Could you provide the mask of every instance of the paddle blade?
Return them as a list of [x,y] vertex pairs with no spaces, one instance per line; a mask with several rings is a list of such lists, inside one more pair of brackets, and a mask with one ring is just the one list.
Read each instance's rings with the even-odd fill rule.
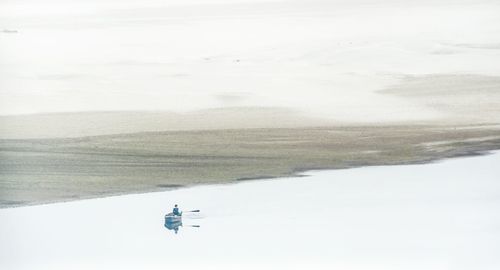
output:
[[200,210],[192,210],[190,211],[186,211],[189,212],[200,212]]

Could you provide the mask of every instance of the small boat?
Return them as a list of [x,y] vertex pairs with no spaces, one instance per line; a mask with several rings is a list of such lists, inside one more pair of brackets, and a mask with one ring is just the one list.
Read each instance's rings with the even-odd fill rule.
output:
[[168,229],[170,230],[174,230],[177,235],[179,228],[180,227],[182,226],[182,216],[178,215],[174,215],[173,213],[168,213],[170,214],[165,215],[165,222],[164,226]]
[[172,213],[168,213],[170,214],[165,215],[165,224],[169,224],[180,223],[182,222],[182,216],[180,215],[175,215]]
[[[175,215],[171,213],[165,215],[165,221],[164,226],[169,230],[174,230],[177,235],[179,228],[183,226],[182,220],[182,216],[183,212],[180,212],[180,215]],[[199,210],[192,210],[190,211],[186,211],[184,212],[191,213],[197,213],[201,211]],[[199,225],[188,225],[188,227],[199,227]]]

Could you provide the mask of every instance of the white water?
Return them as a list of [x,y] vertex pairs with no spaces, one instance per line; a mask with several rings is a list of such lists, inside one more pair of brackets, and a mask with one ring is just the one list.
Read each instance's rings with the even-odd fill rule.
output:
[[375,92],[398,83],[406,75],[453,74],[499,75],[500,3],[492,0],[383,0],[88,0],[1,0],[0,5],[0,32],[0,51],[0,114],[17,114],[46,112],[156,110],[182,112],[210,108],[248,106],[288,107],[316,115],[346,121],[369,122],[378,121],[427,120],[441,116],[439,111],[403,99]]
[[[426,165],[371,167],[344,170],[311,172],[309,177],[254,181],[231,185],[204,186],[165,192],[123,196],[74,202],[0,210],[0,269],[199,269],[289,269],[293,268],[314,269],[500,269],[500,152],[492,155],[457,159]],[[183,225],[200,225],[200,228],[183,226],[177,234],[163,226],[163,216],[175,202],[185,209],[202,209],[201,214],[186,214]]]

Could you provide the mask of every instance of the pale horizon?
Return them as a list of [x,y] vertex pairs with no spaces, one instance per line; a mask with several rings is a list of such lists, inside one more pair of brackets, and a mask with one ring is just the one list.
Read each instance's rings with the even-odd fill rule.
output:
[[[486,89],[498,88],[500,69],[500,17],[500,5],[492,1],[482,1],[480,5],[472,1],[429,1],[409,4],[401,0],[380,3],[376,1],[204,1],[177,2],[173,1],[74,1],[51,1],[42,5],[32,1],[9,1],[0,3],[0,58],[0,115],[17,115],[74,112],[129,111],[154,111],[186,113],[215,108],[249,107],[286,108],[314,117],[346,122],[377,122],[430,121],[456,117],[456,112],[396,93],[382,94],[389,89],[406,89],[409,80],[415,78],[432,86],[433,76],[441,76],[443,86],[461,76],[466,94],[462,96],[467,102],[451,100],[448,107],[477,107],[482,100],[474,93],[477,84]],[[480,117],[481,122],[498,122],[498,110],[492,109]],[[497,107],[500,93],[489,89],[491,108]],[[429,90],[414,87],[413,91]],[[456,90],[450,87],[450,95]]]

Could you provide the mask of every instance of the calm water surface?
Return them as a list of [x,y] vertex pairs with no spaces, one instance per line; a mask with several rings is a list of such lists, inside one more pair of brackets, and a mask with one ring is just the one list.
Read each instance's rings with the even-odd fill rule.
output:
[[[433,164],[401,166],[375,167],[330,171],[308,172],[309,177],[302,177],[244,182],[239,184],[204,186],[165,192],[123,196],[0,210],[0,269],[199,269],[291,269],[295,268],[332,269],[500,269],[500,152],[490,155],[449,160]],[[176,202],[183,210],[200,209],[200,213],[186,214],[177,232],[164,226],[164,216]]]

